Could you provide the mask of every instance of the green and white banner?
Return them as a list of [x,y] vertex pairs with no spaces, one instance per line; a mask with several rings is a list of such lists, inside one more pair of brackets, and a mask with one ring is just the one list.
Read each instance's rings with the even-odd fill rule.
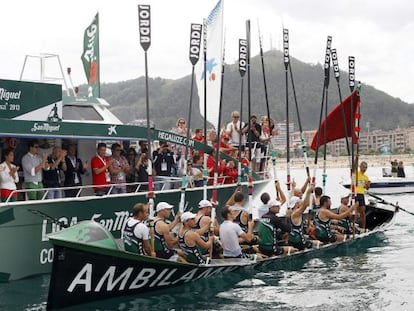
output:
[[62,85],[19,81],[11,80],[0,80],[0,119],[7,119],[30,120],[52,120],[57,121],[62,119]]
[[85,30],[84,35],[84,48],[83,53],[81,57],[83,63],[84,69],[88,82],[88,97],[100,97],[100,76],[99,43],[99,14],[97,13],[92,22]]

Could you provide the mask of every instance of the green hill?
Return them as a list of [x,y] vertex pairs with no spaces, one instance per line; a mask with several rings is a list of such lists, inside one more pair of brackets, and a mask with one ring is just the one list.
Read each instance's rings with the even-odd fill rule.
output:
[[[414,126],[414,107],[371,86],[363,84],[361,94],[362,104],[361,108],[362,120],[361,126],[364,131],[369,120],[371,129],[382,129],[386,130]],[[187,117],[190,95],[190,75],[180,79],[172,80],[157,78],[149,78],[150,105],[151,107],[150,116],[156,127],[167,129],[173,127],[178,117]],[[313,65],[305,63],[293,58],[291,63],[302,125],[304,130],[316,128],[319,120],[323,83],[323,69],[321,64]],[[146,115],[145,80],[143,76],[136,79],[116,83],[102,84],[101,89],[101,94],[111,105],[111,109],[122,121],[127,122],[137,119],[145,119]],[[285,120],[285,72],[281,51],[272,50],[264,54],[264,59],[271,117],[279,121]],[[237,64],[226,65],[225,69],[223,99],[223,123],[229,122],[231,111],[240,109],[240,77]],[[260,55],[251,59],[251,91],[252,113],[266,115],[266,107]],[[196,85],[193,99],[192,129],[203,126],[203,120],[200,114]],[[331,71],[330,85],[328,95],[329,104],[328,109],[339,102],[338,89],[336,81]],[[289,77],[289,86],[290,120],[294,120],[297,130],[297,121],[296,110],[291,85]],[[349,94],[348,79],[347,72],[341,72],[341,90],[343,99]],[[247,116],[247,95],[244,96],[244,115]],[[247,83],[247,76],[245,76],[244,90],[246,95]],[[358,80],[358,68],[356,68],[357,76]]]

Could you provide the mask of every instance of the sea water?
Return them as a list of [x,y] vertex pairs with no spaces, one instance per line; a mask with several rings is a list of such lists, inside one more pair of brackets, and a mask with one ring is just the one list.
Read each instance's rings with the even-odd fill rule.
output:
[[[385,232],[355,244],[328,251],[304,258],[298,258],[289,263],[277,264],[258,271],[249,271],[224,275],[167,290],[150,294],[121,297],[70,308],[66,310],[238,310],[391,310],[414,310],[414,216],[400,210],[394,224]],[[0,310],[45,310],[48,289],[49,275],[44,275],[0,285]],[[338,182],[349,177],[349,169],[327,169],[327,177],[325,192],[332,197],[333,206],[339,205],[339,196],[346,190]],[[381,196],[388,202],[397,203],[406,210],[414,212],[414,193],[405,195]],[[291,174],[299,186],[303,184],[305,177],[305,170],[294,169]],[[381,167],[368,167],[367,176],[381,176]],[[284,185],[286,178],[286,172],[278,171],[277,176]],[[317,184],[322,186],[322,172],[318,169]],[[273,183],[269,183],[267,190],[274,196]],[[411,176],[411,168],[407,166],[407,176]]]

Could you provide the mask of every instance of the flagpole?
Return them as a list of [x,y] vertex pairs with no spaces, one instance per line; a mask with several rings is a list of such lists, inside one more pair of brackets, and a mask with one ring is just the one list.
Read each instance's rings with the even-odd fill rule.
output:
[[241,161],[242,143],[242,131],[243,109],[243,99],[244,81],[244,77],[246,72],[247,60],[247,41],[244,39],[239,39],[239,71],[241,79],[240,78],[241,83],[240,104],[239,128],[239,135],[238,158],[238,179],[237,183],[239,187],[241,184],[241,173],[242,165]]
[[187,184],[187,165],[189,149],[188,146],[190,138],[191,119],[192,109],[192,104],[194,83],[195,67],[199,59],[200,53],[201,40],[202,26],[201,24],[191,24],[190,39],[189,58],[192,65],[191,83],[190,92],[190,96],[187,125],[186,137],[183,176],[182,175],[181,193],[179,207],[179,212],[182,213],[184,212],[185,199],[185,195]]
[[288,202],[289,202],[291,195],[291,186],[290,163],[290,139],[289,134],[290,136],[289,125],[289,101],[288,78],[288,74],[289,60],[290,62],[289,55],[289,33],[288,29],[283,29],[283,46],[284,50],[283,54],[284,58],[285,74],[285,86],[286,108],[285,106],[286,112],[286,141],[287,151],[286,155],[287,167],[287,180]]

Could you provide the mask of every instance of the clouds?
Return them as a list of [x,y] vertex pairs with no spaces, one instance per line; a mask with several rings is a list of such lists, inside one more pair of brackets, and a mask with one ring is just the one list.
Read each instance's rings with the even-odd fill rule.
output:
[[[290,51],[292,56],[309,63],[323,63],[327,35],[333,35],[333,47],[337,48],[340,68],[347,71],[347,58],[349,54],[356,57],[356,78],[401,99],[414,103],[410,76],[414,69],[414,63],[411,58],[414,53],[414,24],[411,16],[414,9],[414,4],[408,1],[364,0],[335,1],[321,0],[304,1],[298,0],[283,1],[269,0],[225,0],[226,62],[231,63],[237,60],[238,38],[245,38],[245,20],[251,19],[252,56],[258,54],[259,48],[257,26],[259,22],[264,50],[281,47],[282,22],[290,31]],[[138,40],[138,2],[132,0],[114,1],[91,0],[87,1],[17,0],[4,2],[2,6],[0,58],[1,77],[18,79],[25,54],[51,52],[60,55],[63,67],[72,67],[72,78],[75,84],[86,83],[80,58],[82,52],[83,32],[98,10],[100,15],[101,82],[114,82],[131,79],[144,75],[144,56]],[[149,0],[141,3],[151,5],[152,25],[152,42],[148,54],[149,75],[154,77],[179,78],[191,73],[191,65],[188,58],[190,23],[201,23],[215,5],[217,0]]]

